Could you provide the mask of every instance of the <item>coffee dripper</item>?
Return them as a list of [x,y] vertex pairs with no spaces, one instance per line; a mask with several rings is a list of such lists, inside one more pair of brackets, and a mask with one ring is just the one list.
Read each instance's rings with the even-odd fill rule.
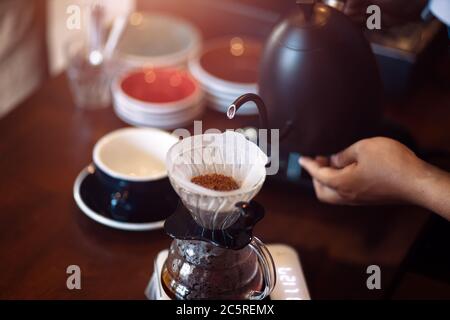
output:
[[[274,288],[276,279],[276,271],[272,257],[264,244],[257,238],[252,235],[253,226],[264,217],[264,208],[252,199],[262,187],[266,176],[265,167],[268,159],[258,146],[239,133],[228,131],[220,134],[205,134],[186,138],[174,145],[169,151],[167,157],[168,176],[174,189],[180,197],[181,202],[175,213],[166,220],[165,230],[173,239],[169,252],[161,273],[161,283],[168,296],[174,299],[249,299],[258,300],[266,298]],[[217,191],[205,188],[191,182],[192,177],[212,173],[220,174],[231,177],[240,185],[239,189],[231,191]]]

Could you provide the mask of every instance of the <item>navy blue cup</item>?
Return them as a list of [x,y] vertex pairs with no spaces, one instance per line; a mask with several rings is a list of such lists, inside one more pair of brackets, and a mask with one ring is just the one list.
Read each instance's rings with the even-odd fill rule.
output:
[[175,137],[161,130],[146,128],[125,128],[109,133],[98,141],[94,148],[93,157],[95,168],[95,176],[102,188],[108,204],[111,217],[116,220],[130,222],[156,221],[165,219],[168,212],[174,212],[178,203],[178,198],[167,177],[167,171],[165,167],[165,158],[169,148],[179,140]]

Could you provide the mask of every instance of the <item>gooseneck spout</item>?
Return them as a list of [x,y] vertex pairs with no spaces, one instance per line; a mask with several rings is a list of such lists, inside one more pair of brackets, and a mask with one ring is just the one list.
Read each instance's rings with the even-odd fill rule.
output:
[[[239,108],[243,105],[248,102],[254,102],[257,106],[259,117],[259,129],[266,129],[268,132],[268,143],[270,144],[271,137],[267,110],[265,103],[259,95],[252,93],[247,93],[239,97],[228,107],[227,112],[227,116],[229,119],[233,119],[237,112]],[[280,129],[280,133],[279,137],[280,141],[284,139],[290,132],[292,128],[293,124],[293,120],[288,120],[283,128]]]
[[252,93],[249,93],[242,95],[235,100],[228,108],[227,113],[227,117],[232,120],[241,106],[248,102],[254,102],[256,105],[258,110],[260,123],[259,128],[261,129],[265,129],[269,130],[269,126],[266,106],[265,105],[262,99],[259,95]]

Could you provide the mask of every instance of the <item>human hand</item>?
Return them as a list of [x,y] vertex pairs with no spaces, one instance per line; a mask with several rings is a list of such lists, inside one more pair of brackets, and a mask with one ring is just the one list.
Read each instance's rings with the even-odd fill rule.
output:
[[376,204],[402,202],[413,202],[417,192],[415,188],[417,183],[416,179],[426,172],[427,164],[415,156],[413,152],[399,142],[386,138],[378,137],[359,141],[331,158],[319,157],[314,158],[300,157],[300,164],[312,175],[316,195],[321,201],[336,204]]

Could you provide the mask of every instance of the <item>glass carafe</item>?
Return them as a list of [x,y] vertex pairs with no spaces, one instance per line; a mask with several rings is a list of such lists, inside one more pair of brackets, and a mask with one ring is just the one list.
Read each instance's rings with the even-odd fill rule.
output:
[[238,300],[242,299],[257,300],[263,299],[268,296],[273,289],[275,282],[275,268],[271,257],[263,243],[258,239],[254,237],[249,245],[239,250],[227,249],[215,246],[207,242],[201,241],[176,239],[172,242],[166,262],[162,271],[162,282],[167,295],[173,299],[181,299],[185,300],[196,299],[225,299]]

